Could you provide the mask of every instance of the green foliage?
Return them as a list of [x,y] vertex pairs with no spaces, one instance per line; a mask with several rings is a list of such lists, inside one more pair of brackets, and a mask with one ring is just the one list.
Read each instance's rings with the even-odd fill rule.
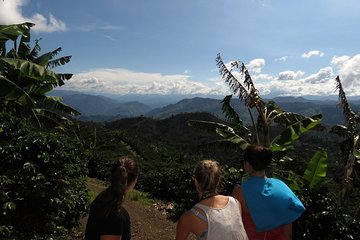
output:
[[[13,109],[14,113],[19,116],[30,118],[35,125],[40,127],[44,125],[50,127],[68,125],[72,124],[67,115],[73,116],[79,114],[76,110],[62,103],[60,99],[44,95],[56,87],[63,85],[65,80],[71,79],[72,74],[58,74],[49,69],[58,66],[63,65],[69,62],[71,57],[67,56],[56,59],[53,58],[61,51],[61,47],[38,57],[40,51],[39,40],[35,40],[35,45],[32,50],[29,44],[30,40],[30,29],[35,24],[27,23],[22,24],[8,25],[0,25],[0,104],[7,109]],[[11,48],[8,52],[6,48],[8,42],[13,43]]]
[[341,192],[341,203],[343,206],[347,204],[348,192],[351,190],[353,182],[353,178],[357,176],[356,171],[356,166],[359,162],[359,147],[360,149],[359,140],[360,136],[359,133],[358,126],[360,122],[360,116],[353,112],[348,101],[339,76],[337,76],[335,80],[336,82],[336,87],[339,92],[339,97],[343,110],[344,119],[346,123],[346,126],[341,125],[337,125],[332,128],[331,132],[336,134],[345,138],[341,144],[341,151],[343,155],[343,159],[345,163],[344,172],[344,176],[342,180],[343,185]]
[[86,184],[88,154],[79,140],[55,133],[32,132],[27,122],[23,120],[1,112],[0,117],[2,121],[0,125],[3,131],[0,135],[0,176],[1,196],[0,200],[1,216],[0,221],[1,229],[0,234],[2,239],[12,238],[19,239],[34,239],[63,238],[69,230],[78,226],[80,217],[86,212],[88,204],[88,194]]
[[306,169],[304,173],[303,179],[306,180],[309,187],[312,188],[318,187],[325,179],[326,178],[327,166],[327,152],[323,151],[318,151],[314,154],[313,158],[309,161]]
[[298,220],[293,223],[293,239],[312,240],[332,239],[333,240],[352,240],[357,238],[360,234],[360,222],[346,213],[346,211],[337,204],[335,195],[326,187],[322,187],[318,189],[309,189],[305,188],[300,191],[295,192],[306,208],[305,212]]

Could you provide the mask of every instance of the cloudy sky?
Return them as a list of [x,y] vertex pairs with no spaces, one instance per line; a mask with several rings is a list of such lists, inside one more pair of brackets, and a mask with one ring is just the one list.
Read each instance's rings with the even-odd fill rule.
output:
[[71,63],[54,71],[74,73],[74,77],[63,88],[86,92],[124,94],[136,93],[145,94],[228,94],[228,88],[221,79],[214,60],[219,52],[226,63],[235,60],[243,61],[250,71],[256,87],[260,90],[263,97],[285,95],[299,96],[308,95],[325,96],[336,95],[334,78],[339,74],[347,96],[360,96],[360,33],[359,29],[360,17],[360,0],[304,0],[300,1],[288,0],[145,0],[0,0],[0,24],[12,24],[28,21],[37,24],[33,29],[32,40],[41,39],[42,52],[50,51],[62,46],[62,55],[72,55]]

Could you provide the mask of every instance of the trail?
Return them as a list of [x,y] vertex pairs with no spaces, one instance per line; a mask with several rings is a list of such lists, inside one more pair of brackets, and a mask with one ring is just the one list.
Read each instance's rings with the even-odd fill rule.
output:
[[[124,207],[128,210],[131,220],[131,224],[132,240],[171,240],[175,239],[176,229],[176,223],[169,219],[165,213],[157,209],[151,205],[144,205],[139,202],[131,200],[127,197],[124,202]],[[94,192],[99,193],[105,188],[103,184],[94,179],[90,179],[88,183],[89,189]],[[84,217],[81,221],[82,226],[76,237],[73,237],[72,240],[76,240],[83,239],[83,235],[86,225],[87,217]],[[192,237],[188,239],[196,239]]]

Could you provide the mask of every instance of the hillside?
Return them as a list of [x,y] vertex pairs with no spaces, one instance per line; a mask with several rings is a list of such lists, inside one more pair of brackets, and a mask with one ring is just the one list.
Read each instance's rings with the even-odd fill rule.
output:
[[[170,98],[167,105],[155,108],[148,106],[147,97],[143,96],[137,96],[138,98],[134,100],[135,96],[130,96],[126,102],[126,96],[121,96],[124,101],[120,101],[114,98],[63,91],[57,91],[53,94],[59,93],[65,103],[80,111],[82,115],[77,118],[83,121],[109,122],[124,118],[143,116],[150,117],[156,119],[165,119],[178,114],[184,113],[205,112],[209,113],[218,118],[224,119],[224,115],[222,111],[222,106],[221,99],[201,97],[184,98],[173,103],[170,103],[176,98]],[[323,114],[322,124],[328,125],[343,124],[343,116],[341,108],[336,100],[311,100],[301,97],[277,97],[273,99],[265,99],[265,101],[274,101],[281,108],[286,111],[299,113],[305,115],[310,116],[318,114]],[[241,101],[234,96],[231,103],[232,107],[236,110],[243,122],[247,124],[252,123],[247,109]],[[354,112],[360,111],[360,101],[355,99],[350,101],[351,106]],[[163,95],[161,99],[165,105],[165,98]],[[154,95],[152,101],[157,98]]]

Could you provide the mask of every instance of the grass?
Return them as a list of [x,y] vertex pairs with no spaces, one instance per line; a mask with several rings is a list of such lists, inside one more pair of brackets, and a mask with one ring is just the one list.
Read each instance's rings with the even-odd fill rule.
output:
[[[155,199],[152,198],[150,194],[133,189],[133,190],[127,193],[127,197],[129,200],[136,201],[142,204],[146,205],[150,205],[156,202]],[[88,180],[89,198],[91,203],[99,193],[107,187],[107,183],[103,181],[93,178],[89,178]]]
[[144,205],[150,205],[156,202],[155,201],[153,198],[151,198],[150,194],[133,189],[133,190],[127,193],[127,198],[133,201],[136,201]]

